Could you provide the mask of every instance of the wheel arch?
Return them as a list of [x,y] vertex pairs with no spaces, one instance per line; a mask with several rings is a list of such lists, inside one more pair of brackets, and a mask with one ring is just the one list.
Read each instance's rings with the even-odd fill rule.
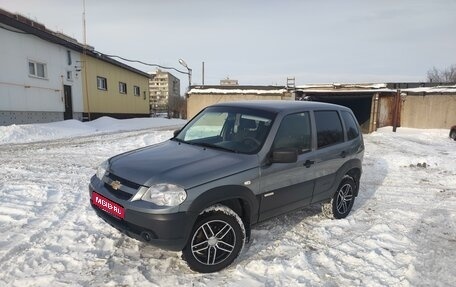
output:
[[345,174],[353,178],[354,182],[355,182],[356,186],[354,194],[356,196],[358,196],[359,188],[361,173],[361,169],[356,167],[351,169]]
[[245,228],[247,241],[250,237],[251,229],[251,225],[257,222],[259,205],[255,196],[251,190],[244,186],[238,185],[228,185],[214,188],[208,190],[196,198],[189,207],[189,211],[195,214],[200,214],[205,209],[216,204],[221,204],[227,206],[239,215],[243,222]]
[[344,164],[338,171],[335,183],[335,188],[332,189],[334,190],[333,195],[337,190],[337,188],[340,183],[344,177],[345,176],[347,175],[353,178],[355,182],[356,186],[355,192],[355,196],[358,196],[359,189],[359,185],[362,172],[362,163],[360,159],[352,159]]

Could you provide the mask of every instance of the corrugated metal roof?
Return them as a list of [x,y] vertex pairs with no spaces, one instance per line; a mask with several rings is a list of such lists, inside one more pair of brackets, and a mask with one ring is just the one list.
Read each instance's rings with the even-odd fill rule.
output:
[[217,86],[212,85],[210,86],[193,86],[187,94],[284,94],[288,90],[283,86],[221,86],[217,85]]
[[413,93],[411,94],[418,93],[432,94],[436,93],[440,94],[447,93],[445,94],[452,93],[456,93],[456,85],[451,85],[453,86],[446,86],[426,87],[412,88],[406,89],[402,89],[401,92],[408,93]]
[[365,89],[369,90],[372,89],[380,89],[387,88],[387,85],[384,83],[331,83],[328,83],[324,84],[310,84],[300,85],[295,88],[304,90],[311,89],[322,89],[326,90],[331,89],[358,89],[356,90]]
[[298,91],[305,93],[332,93],[337,94],[337,93],[341,94],[346,93],[351,94],[358,93],[362,94],[363,93],[390,93],[397,92],[397,90],[392,89],[388,89],[384,88],[386,89],[295,89]]
[[[427,87],[404,88],[400,88],[396,89],[387,88],[387,84],[338,84],[334,84],[310,84],[306,85],[298,86],[296,90],[301,92],[306,93],[345,94],[376,93],[393,93],[399,90],[404,93],[416,94],[419,93],[421,94],[424,93],[430,94],[435,93],[456,93],[456,85],[429,86],[433,83],[426,83]],[[396,84],[400,86],[400,82]],[[411,83],[407,83],[408,86]],[[417,85],[420,83],[416,83]]]

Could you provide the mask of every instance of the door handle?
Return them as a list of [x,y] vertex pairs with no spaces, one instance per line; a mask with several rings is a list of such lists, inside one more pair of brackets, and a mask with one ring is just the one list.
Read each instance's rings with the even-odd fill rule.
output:
[[307,168],[308,168],[315,163],[315,161],[307,160],[306,160],[303,165],[304,166]]
[[346,151],[342,151],[340,154],[341,157],[344,158],[347,156],[347,152]]

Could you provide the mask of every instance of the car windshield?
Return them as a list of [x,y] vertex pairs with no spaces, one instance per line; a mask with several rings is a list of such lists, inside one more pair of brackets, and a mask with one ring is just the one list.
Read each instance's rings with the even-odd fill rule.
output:
[[184,129],[173,139],[177,141],[211,148],[220,149],[233,152],[251,154],[258,152],[262,147],[271,127],[275,114],[270,112],[263,111],[244,108],[226,107],[209,107],[202,112],[184,127]]

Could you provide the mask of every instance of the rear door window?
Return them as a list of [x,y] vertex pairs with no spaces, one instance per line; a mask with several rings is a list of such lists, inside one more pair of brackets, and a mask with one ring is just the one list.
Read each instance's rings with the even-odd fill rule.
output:
[[317,138],[317,148],[323,148],[335,144],[340,143],[344,141],[343,130],[341,121],[339,115],[337,111],[316,111],[314,112],[316,124]]

